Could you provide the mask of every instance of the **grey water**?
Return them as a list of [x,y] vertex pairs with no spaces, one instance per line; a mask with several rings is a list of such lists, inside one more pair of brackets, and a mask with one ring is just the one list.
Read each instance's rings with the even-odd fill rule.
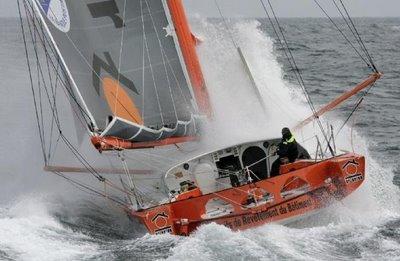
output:
[[[138,235],[125,215],[103,201],[82,195],[77,197],[78,192],[63,181],[43,172],[36,127],[23,46],[18,20],[14,18],[0,18],[0,74],[1,124],[0,169],[1,184],[0,209],[0,259],[7,260],[150,260],[159,259],[182,260],[328,260],[371,259],[396,260],[400,253],[400,221],[398,187],[400,183],[400,67],[400,18],[364,18],[354,20],[378,68],[386,75],[371,90],[353,119],[347,122],[362,138],[367,149],[367,161],[372,162],[368,170],[370,186],[358,193],[355,204],[363,205],[363,211],[359,212],[340,204],[296,225],[289,226],[269,225],[241,232],[233,232],[222,226],[212,224],[201,227],[195,234],[189,237]],[[317,107],[324,104],[351,87],[367,75],[370,71],[326,19],[303,19],[282,19],[282,25],[310,95]],[[275,38],[274,51],[284,71],[284,80],[297,85]],[[345,120],[353,108],[355,99],[336,110],[334,117]],[[261,20],[259,28],[274,39],[268,21]],[[378,195],[366,205],[362,201],[370,194]]]

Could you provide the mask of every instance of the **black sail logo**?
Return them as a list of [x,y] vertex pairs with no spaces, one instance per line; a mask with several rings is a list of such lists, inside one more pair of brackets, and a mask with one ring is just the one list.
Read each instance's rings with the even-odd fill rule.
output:
[[104,55],[106,59],[106,61],[102,60],[100,57],[95,54],[93,56],[93,70],[92,77],[93,85],[95,89],[98,94],[100,93],[100,81],[101,81],[100,77],[102,70],[103,70],[109,74],[115,79],[119,79],[119,82],[137,94],[139,94],[138,90],[137,90],[135,85],[132,80],[121,74],[119,74],[118,70],[109,52],[104,52]]
[[119,28],[123,27],[124,23],[123,20],[119,14],[119,10],[115,0],[106,0],[108,1],[104,1],[95,3],[87,4],[87,6],[93,18],[108,17],[113,21],[115,28]]
[[[100,94],[101,73],[103,70],[109,74],[112,77],[119,80],[119,82],[137,94],[139,93],[132,80],[125,76],[120,73],[116,65],[111,56],[110,52],[104,52],[105,61],[101,58],[95,52],[93,55],[93,68],[92,79],[93,85],[97,93]],[[115,28],[119,29],[124,26],[124,22],[121,16],[117,5],[115,0],[107,0],[104,1],[87,4],[89,10],[91,15],[94,19],[105,18],[109,18],[113,23]]]

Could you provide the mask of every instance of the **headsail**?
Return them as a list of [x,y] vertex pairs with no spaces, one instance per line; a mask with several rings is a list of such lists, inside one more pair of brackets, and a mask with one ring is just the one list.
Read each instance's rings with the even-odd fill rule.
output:
[[192,96],[189,82],[185,75],[186,68],[179,58],[179,48],[175,45],[162,0],[88,0],[84,1],[66,0],[31,0],[40,12],[43,20],[46,24],[60,54],[63,58],[83,104],[101,136],[111,136],[134,141],[150,141],[173,137],[193,135],[196,130],[193,115],[196,111]]

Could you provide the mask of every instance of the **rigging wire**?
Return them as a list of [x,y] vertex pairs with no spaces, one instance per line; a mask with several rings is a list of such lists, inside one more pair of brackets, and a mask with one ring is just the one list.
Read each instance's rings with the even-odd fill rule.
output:
[[[283,38],[284,42],[286,46],[284,50],[292,67],[294,70],[295,74],[298,79],[303,90],[305,92],[306,98],[315,116],[315,118],[321,126],[321,130],[325,138],[327,139],[323,128],[316,113],[315,108],[309,96],[304,83],[302,76],[294,58],[282,29],[276,16],[271,4],[269,0],[268,1],[271,8],[279,30]],[[105,183],[109,181],[102,177],[79,152],[72,144],[64,135],[61,130],[61,126],[57,125],[59,129],[59,136],[64,142],[71,151],[83,165],[86,168],[100,181]],[[32,74],[29,61],[28,54],[28,50],[25,38],[25,32],[23,27],[19,0],[18,1],[18,5],[23,33],[24,37],[25,50],[28,62],[29,71],[31,80],[32,90],[34,95],[35,109],[37,115],[39,130],[40,131],[43,126],[43,112],[40,113],[40,117],[42,122],[42,126],[39,121],[38,109],[39,109],[36,105],[36,98],[35,92],[33,86]],[[375,70],[376,70],[375,66],[373,65],[372,58],[369,54],[364,45],[357,31],[354,31],[358,34],[359,40],[359,44],[364,46],[366,54],[369,58],[370,62]],[[40,73],[43,80],[43,85],[47,85],[44,80],[43,72],[39,63],[39,59],[37,58],[38,75]],[[50,105],[52,109],[56,110],[55,98],[55,94],[53,92],[53,104]],[[224,23],[226,27],[228,26],[223,16],[218,4],[216,0],[215,1],[222,18],[224,19]],[[230,31],[228,30],[233,43],[237,48],[237,45]],[[42,95],[39,94],[40,101],[39,106],[42,111],[42,103],[41,99]],[[119,68],[121,65],[122,44],[121,42],[120,59],[120,63]],[[360,99],[359,103],[355,105],[354,112],[362,101],[361,99]],[[45,50],[46,56],[48,58],[52,61],[49,55],[47,50]],[[108,196],[97,191],[96,192],[100,195],[108,198]],[[47,86],[42,86],[45,88],[48,98],[49,96]],[[57,67],[56,71],[58,76],[59,62],[57,62]],[[58,173],[68,180],[72,180],[66,177],[62,173]],[[34,22],[33,25],[34,29],[37,29],[38,24],[37,26]],[[76,183],[75,185],[78,185],[85,188],[83,184]],[[280,40],[279,36],[274,26],[274,30],[277,35],[279,40]],[[49,62],[47,58],[46,60],[47,65],[49,69]],[[59,124],[58,119],[54,117],[53,119]],[[41,41],[42,37],[45,38],[44,33],[43,36],[38,36]],[[147,52],[149,52],[147,45],[147,40],[146,42]],[[51,86],[53,86],[52,81],[50,76]],[[351,20],[351,22],[353,27],[356,28]],[[45,139],[43,138],[44,134],[41,134],[41,138]],[[36,40],[36,30],[34,35]],[[57,110],[54,114],[58,115]],[[32,19],[37,19],[36,17],[32,17]],[[164,66],[167,71],[165,63],[164,62]],[[45,144],[42,144],[42,147],[45,147]],[[144,194],[143,192],[138,191],[139,193]],[[329,148],[329,140],[327,140]],[[42,31],[43,34],[43,27],[41,27]],[[35,50],[36,48],[36,41],[35,42]],[[288,53],[285,52],[287,48]],[[269,16],[267,9],[266,12]],[[41,85],[39,80],[38,84]],[[347,11],[345,8],[347,15],[348,15]],[[43,47],[46,47],[45,43]],[[151,64],[151,62],[149,56],[149,60]],[[125,0],[125,5],[127,1]],[[347,25],[351,28],[349,24]],[[282,45],[284,44],[280,41]],[[39,92],[41,89],[39,87]],[[80,104],[77,102],[78,106]],[[53,88],[50,89],[53,91]],[[353,112],[349,117],[350,118]],[[148,5],[147,0],[146,3]],[[368,93],[367,91],[365,95]],[[46,155],[44,158],[46,159]],[[129,169],[128,174],[129,176]],[[37,51],[36,54],[37,57]]]
[[99,191],[94,188],[82,183],[75,180],[66,176],[60,172],[55,171],[51,173],[53,173],[58,176],[66,180],[74,186],[82,191],[91,195],[98,196],[103,197],[101,198],[106,198],[121,206],[125,207],[128,206],[124,202],[120,200],[105,194]]
[[134,180],[133,180],[126,162],[124,157],[120,154],[119,155],[124,170],[127,178],[130,183],[131,191],[133,192],[136,203],[138,209],[141,210],[143,205],[143,200],[138,196],[137,191],[137,189]]
[[[228,25],[228,24],[220,6],[217,1],[218,0],[214,0],[214,1],[219,13],[219,15],[223,21],[223,24],[225,28],[228,33],[230,40],[235,48],[239,52],[239,56],[243,56],[242,51],[238,43],[234,39],[232,31]],[[294,120],[296,119],[291,115],[295,112],[285,107],[280,106],[279,102],[281,102],[281,99],[273,93],[270,93],[271,96],[274,96],[271,100],[279,109],[287,113],[287,115]],[[254,78],[251,72],[250,73],[250,78]],[[283,50],[286,52],[285,48]],[[247,67],[246,63],[245,66]]]
[[[357,54],[365,61],[367,65],[373,72],[377,73],[379,72],[374,62],[372,57],[369,52],[356,27],[355,24],[342,0],[337,0],[340,2],[343,12],[337,3],[336,0],[332,0],[336,8],[345,22],[348,27],[355,38],[361,49],[364,53],[367,58],[368,62],[366,60],[356,49]],[[371,89],[375,86],[375,81],[363,94],[358,100],[355,104],[352,110],[335,135],[338,136],[341,131],[360,106],[364,99],[369,93]],[[330,21],[342,35],[351,46],[355,49],[354,45],[351,42],[333,20],[326,11],[320,4],[317,0],[313,0],[317,5],[323,12],[327,16]]]
[[337,3],[336,0],[332,0],[337,10],[343,19],[349,29],[357,42],[359,45],[361,49],[364,53],[368,58],[368,56],[363,47],[362,44],[359,39],[356,35],[356,33],[350,23],[345,16],[343,12]]
[[121,37],[120,44],[119,56],[118,73],[117,81],[118,83],[115,98],[114,111],[114,115],[117,115],[117,106],[118,100],[119,88],[121,88],[120,83],[120,79],[122,62],[122,58],[124,42],[125,31],[126,23],[125,25],[126,14],[126,10],[127,0],[124,0],[123,15],[123,20]]
[[[56,100],[56,95],[58,87],[58,72],[59,66],[57,66],[57,69],[56,76],[55,82],[56,80],[54,88],[51,88],[53,98],[53,102],[51,106],[55,108],[56,112],[57,111]],[[50,159],[51,155],[52,147],[53,146],[52,141],[53,134],[55,127],[54,129],[54,124],[55,120],[54,117],[52,117],[50,131],[50,140],[48,152],[48,156]],[[50,76],[50,68],[48,68],[49,74]],[[51,85],[50,88],[52,85],[52,83],[49,84]],[[48,60],[47,63],[48,65]],[[58,115],[58,112],[57,113]]]
[[229,27],[224,15],[223,14],[219,4],[218,5],[218,0],[214,0],[214,2],[216,6],[220,16],[222,18],[223,22],[224,25],[229,35],[230,39],[232,42],[235,48],[238,49],[238,45],[237,44]]
[[[64,78],[67,82],[61,81],[65,89],[68,93],[70,98],[72,98],[80,113],[82,118],[84,119],[87,124],[86,126],[92,126],[91,124],[90,117],[86,111],[82,107],[80,103],[71,89],[71,84],[67,75],[66,69],[59,63],[59,57],[58,53],[53,49],[55,48],[50,48],[54,56],[58,57],[57,67],[59,65],[63,73]],[[39,18],[36,17],[34,9],[31,3],[26,0],[22,0],[24,1],[24,7],[28,20],[35,20],[41,27],[43,26]],[[47,36],[43,39],[39,37],[42,46],[48,46],[52,47],[52,44]],[[50,62],[54,70],[56,70],[56,67],[48,52],[45,52],[46,57]],[[34,30],[38,31],[37,26],[34,26]],[[60,75],[57,76],[61,79]]]
[[358,100],[355,104],[352,110],[337,132],[336,136],[338,136],[340,132],[344,127],[350,119],[359,108],[362,103],[367,95],[368,95],[371,90],[375,85],[375,83],[368,88]]
[[[28,19],[28,25],[30,33],[30,36],[33,40],[34,46],[35,56],[37,63],[38,84],[35,89],[34,82],[31,63],[29,56],[25,29],[22,17],[22,13],[20,4],[20,0],[18,0],[18,4],[21,24],[21,28],[23,35],[25,48],[25,52],[29,74],[33,99],[35,107],[36,119],[40,136],[43,155],[45,165],[48,165],[48,160],[52,157],[46,155],[46,146],[43,134],[44,122],[42,95],[38,98],[35,90],[37,88],[41,89],[44,88],[49,106],[56,126],[58,130],[58,135],[54,151],[61,139],[74,156],[88,171],[91,174],[101,182],[111,185],[115,188],[118,188],[113,183],[102,176],[96,170],[77,149],[64,134],[61,127],[56,106],[56,91],[56,86],[53,87],[53,80],[51,83],[51,91],[48,90],[49,88],[46,83],[39,57],[38,48],[39,43],[43,48],[46,60],[46,64],[50,64],[57,75],[57,78],[62,85],[66,95],[72,98],[76,101],[73,94],[66,83],[60,78],[60,69],[65,74],[64,68],[60,64],[58,56],[51,47],[46,37],[43,33],[43,26],[36,16],[32,6],[26,0],[22,0],[25,8],[25,14]],[[58,172],[52,172],[63,177],[74,184],[93,192],[103,197],[109,198],[109,196],[90,188],[86,185],[73,180]],[[57,67],[54,63],[53,58],[57,60]],[[77,101],[78,109],[82,109]],[[51,56],[50,51],[52,51],[54,56]],[[79,111],[85,113],[84,109]],[[50,48],[46,48],[48,44]],[[42,80],[44,84],[40,84]],[[39,114],[39,110],[43,111]]]
[[[143,37],[146,49],[147,58],[149,63],[150,70],[152,78],[155,91],[155,95],[157,102],[161,120],[163,126],[165,125],[163,113],[162,115],[162,109],[159,96],[158,90],[154,73],[154,71],[150,56],[149,46],[148,44],[147,37],[145,29],[145,25],[143,11],[143,5],[142,0],[140,2],[141,6],[142,18],[142,23]],[[149,8],[148,8],[148,12],[150,12]],[[148,5],[146,1],[147,7],[149,6]],[[145,104],[144,101],[143,99],[143,104]]]
[[[93,168],[90,169],[90,165],[85,159],[69,141],[63,134],[62,132],[60,123],[58,119],[58,114],[53,107],[50,98],[48,94],[48,99],[52,112],[54,118],[55,118],[58,129],[61,137],[65,143],[70,149],[77,157],[85,167],[89,167],[92,174],[101,181],[104,179],[101,175],[97,173]],[[33,81],[32,79],[31,84],[34,96],[35,110],[38,114],[38,108],[37,104],[36,97],[33,85]],[[37,117],[37,121],[39,128],[39,130],[43,128],[43,118],[43,114],[41,114],[42,120],[39,122],[39,114]],[[34,48],[36,58],[39,63],[39,59],[36,44]],[[38,65],[38,75],[40,73],[44,80],[44,78],[40,65]],[[26,47],[26,52],[28,63],[28,67],[30,72],[31,72],[29,64],[29,56],[27,52],[28,49]],[[45,144],[42,140],[45,138],[41,136],[42,146],[43,150],[45,151]],[[44,151],[44,156],[45,164],[47,164],[47,159],[46,154]],[[27,17],[29,18],[36,19],[33,17],[28,15],[32,13],[26,13]],[[23,29],[23,37],[26,45],[25,32]],[[28,23],[31,34],[31,37],[33,37],[31,27],[29,23]],[[45,88],[47,95],[48,93],[46,84],[41,87]],[[40,99],[40,107],[42,107],[42,102]],[[40,84],[37,88],[41,88]],[[26,12],[29,9],[25,8]],[[33,24],[36,30],[37,27]],[[22,15],[21,17],[21,23],[22,21]],[[39,123],[42,122],[42,125]],[[19,5],[19,0],[18,3]]]
[[175,102],[173,97],[170,79],[170,77],[168,73],[166,62],[166,60],[169,65],[168,57],[167,57],[158,32],[155,23],[150,6],[147,0],[145,0],[146,5],[149,12],[149,14],[153,29],[157,38],[158,44],[160,49],[162,61],[168,86],[171,99],[176,120],[178,123],[178,116]]
[[25,29],[23,24],[22,14],[20,4],[20,0],[17,1],[19,15],[20,19],[20,22],[22,33],[25,49],[25,53],[28,70],[31,84],[30,84],[33,97],[37,126],[39,133],[41,144],[41,145],[43,156],[44,163],[47,164],[46,152],[42,135],[41,134],[41,128],[39,120],[38,107],[36,100],[36,96],[33,81],[32,71],[30,63],[26,38],[25,33]]
[[358,30],[353,21],[353,20],[349,14],[349,13],[342,0],[339,0],[353,28],[355,33],[358,38],[360,43],[362,46],[364,50],[364,51],[369,59],[372,66],[376,73],[378,70],[375,65],[371,55],[370,54],[363,41],[360,34],[359,34]]
[[[272,12],[278,30],[274,29],[277,34],[278,41],[281,43],[284,48],[286,48],[290,65],[295,74],[299,84],[303,92],[311,110],[324,138],[327,142],[328,147],[332,156],[334,156],[334,152],[329,142],[327,135],[323,126],[317,114],[317,112],[309,94],[305,86],[305,83],[303,79],[302,75],[294,57],[290,49],[288,42],[275,12],[270,0],[267,0],[269,6]],[[272,20],[267,10],[267,8],[263,1],[264,0],[260,0],[264,10],[266,13],[272,25]],[[281,35],[283,40],[283,44],[281,40],[280,35]],[[277,32],[279,30],[280,36]]]
[[[355,51],[358,55],[365,63],[371,70],[377,72],[375,65],[374,66],[373,61],[365,58],[354,45],[346,35],[335,22],[327,12],[322,6],[319,2],[318,0],[313,0],[315,3],[321,10],[334,26],[348,43]],[[372,65],[371,63],[372,61]]]
[[[73,93],[73,91],[68,88],[65,88],[71,93],[70,95],[74,100],[77,105],[81,111],[82,115],[88,123],[87,126],[90,126],[92,129],[94,125],[94,122],[92,121],[88,111],[85,110],[80,103]],[[32,3],[27,3],[30,7],[31,11],[28,11],[33,13],[33,16],[30,17],[34,17],[37,22],[42,26],[41,21],[42,23],[41,19],[36,17],[34,9],[32,6]],[[53,46],[52,50],[55,55],[59,58],[58,52],[54,50],[56,49],[55,48],[52,43],[51,45],[48,40],[46,36],[47,43],[49,46]],[[86,62],[88,61],[85,58],[79,51],[71,40],[68,34],[64,34],[71,42],[75,48],[81,55]],[[70,81],[74,79],[70,78],[72,77],[66,76],[66,79],[68,79],[68,82],[69,86],[76,83],[71,83]],[[69,74],[65,71],[67,70],[63,65],[62,67],[64,75],[67,75]],[[50,7],[49,11],[55,16],[56,16],[53,12],[53,11]],[[26,4],[27,0],[24,0],[26,6]],[[84,117],[86,115],[87,119]],[[36,26],[35,29],[37,29]],[[51,58],[50,61],[52,61]]]
[[146,41],[145,34],[144,19],[143,4],[142,0],[140,0],[140,9],[141,15],[140,13],[142,25],[142,69],[142,102],[141,107],[142,105],[141,112],[141,117],[144,122],[145,119],[144,113],[145,109],[145,87],[144,89],[145,83],[145,47]]
[[[294,73],[294,75],[299,84],[300,85],[302,85],[298,82],[300,82],[298,75],[293,68],[294,68],[294,64],[293,66],[292,61],[287,51],[287,48],[285,48],[284,44],[283,44],[275,25],[270,15],[266,6],[263,1],[260,1],[264,11],[265,12],[273,30],[277,38],[277,42],[279,42],[279,44],[289,64],[291,69]],[[275,102],[275,98],[271,101]],[[293,113],[292,111],[289,115],[292,113]]]

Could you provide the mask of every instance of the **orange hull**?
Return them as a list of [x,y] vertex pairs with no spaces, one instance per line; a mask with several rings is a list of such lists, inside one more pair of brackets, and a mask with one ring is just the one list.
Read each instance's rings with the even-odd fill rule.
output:
[[[351,153],[326,160],[317,162],[311,161],[299,161],[281,167],[281,175],[242,186],[203,195],[197,190],[193,192],[189,191],[192,195],[179,198],[175,201],[152,208],[139,211],[128,210],[128,215],[139,219],[146,227],[151,234],[171,233],[177,235],[188,235],[201,225],[213,222],[224,225],[234,230],[240,230],[255,227],[267,223],[293,218],[327,206],[333,200],[341,200],[354,191],[362,184],[365,174],[365,158]],[[223,202],[226,212],[215,214],[208,208],[216,202]]]

